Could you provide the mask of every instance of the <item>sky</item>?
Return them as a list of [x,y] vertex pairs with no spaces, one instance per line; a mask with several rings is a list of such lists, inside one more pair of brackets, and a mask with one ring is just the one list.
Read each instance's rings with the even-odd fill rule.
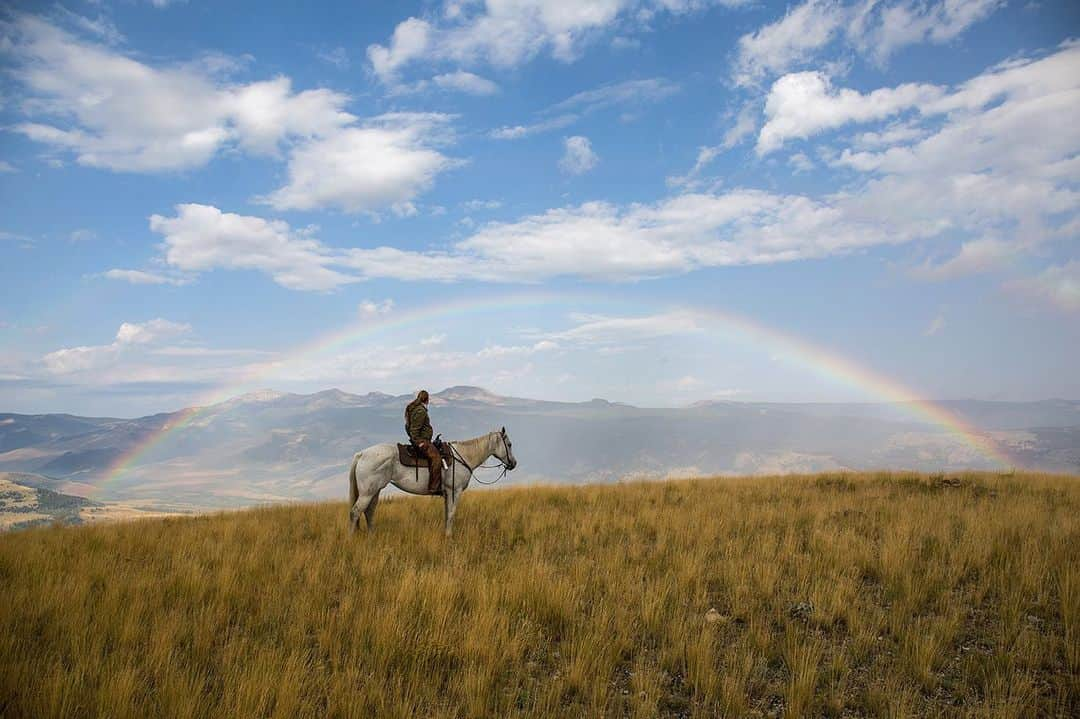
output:
[[597,397],[647,406],[679,406],[698,401],[876,401],[903,397],[1026,400],[1080,397],[1080,5],[1067,1],[933,0],[773,3],[734,0],[432,0],[425,2],[303,3],[103,0],[96,2],[5,3],[0,26],[0,411],[133,416],[215,401],[256,389],[403,393],[467,383],[508,395],[575,401]]

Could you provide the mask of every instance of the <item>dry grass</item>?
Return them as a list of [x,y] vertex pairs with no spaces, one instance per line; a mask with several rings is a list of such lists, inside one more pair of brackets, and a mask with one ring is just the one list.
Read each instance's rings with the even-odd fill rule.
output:
[[382,503],[374,535],[348,535],[345,504],[301,505],[193,518],[150,520],[116,525],[32,530],[0,537],[0,715],[6,717],[413,716],[928,716],[985,717],[1077,716],[1080,618],[1080,480],[1065,477],[956,475],[960,486],[918,475],[824,475],[812,477],[711,480],[470,493],[464,500],[452,546],[441,537],[441,505],[430,499],[398,499]]

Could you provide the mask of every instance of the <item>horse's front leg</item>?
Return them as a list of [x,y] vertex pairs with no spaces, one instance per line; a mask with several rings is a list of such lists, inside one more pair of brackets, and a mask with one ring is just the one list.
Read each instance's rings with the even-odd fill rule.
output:
[[459,500],[464,489],[457,490],[453,490],[447,493],[446,507],[445,535],[448,537],[452,536],[454,518]]

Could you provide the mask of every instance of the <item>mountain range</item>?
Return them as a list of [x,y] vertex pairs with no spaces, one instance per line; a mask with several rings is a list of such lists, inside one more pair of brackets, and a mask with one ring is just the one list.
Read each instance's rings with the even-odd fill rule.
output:
[[[212,405],[131,419],[82,417],[63,414],[0,414],[0,472],[17,472],[19,485],[105,501],[129,501],[142,508],[177,509],[240,506],[264,502],[337,498],[345,496],[345,475],[352,453],[376,443],[403,440],[402,409],[411,397],[381,393],[353,394],[334,389],[307,395],[260,390]],[[928,471],[1002,468],[959,437],[920,417],[913,407],[900,404],[799,404],[710,401],[679,408],[644,408],[598,399],[585,402],[558,402],[500,396],[478,387],[454,386],[432,395],[431,414],[436,430],[449,439],[466,438],[505,426],[513,439],[519,466],[505,481],[578,482],[710,474],[762,474],[884,468]],[[1080,472],[1080,401],[994,402],[964,400],[937,403],[999,444],[1019,468],[1051,471]]]

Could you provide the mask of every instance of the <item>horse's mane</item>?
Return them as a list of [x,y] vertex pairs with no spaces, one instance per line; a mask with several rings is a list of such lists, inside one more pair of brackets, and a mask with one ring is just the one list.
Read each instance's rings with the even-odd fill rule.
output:
[[470,452],[475,449],[478,449],[481,444],[487,441],[492,433],[489,432],[477,437],[463,440],[452,440],[452,443]]

